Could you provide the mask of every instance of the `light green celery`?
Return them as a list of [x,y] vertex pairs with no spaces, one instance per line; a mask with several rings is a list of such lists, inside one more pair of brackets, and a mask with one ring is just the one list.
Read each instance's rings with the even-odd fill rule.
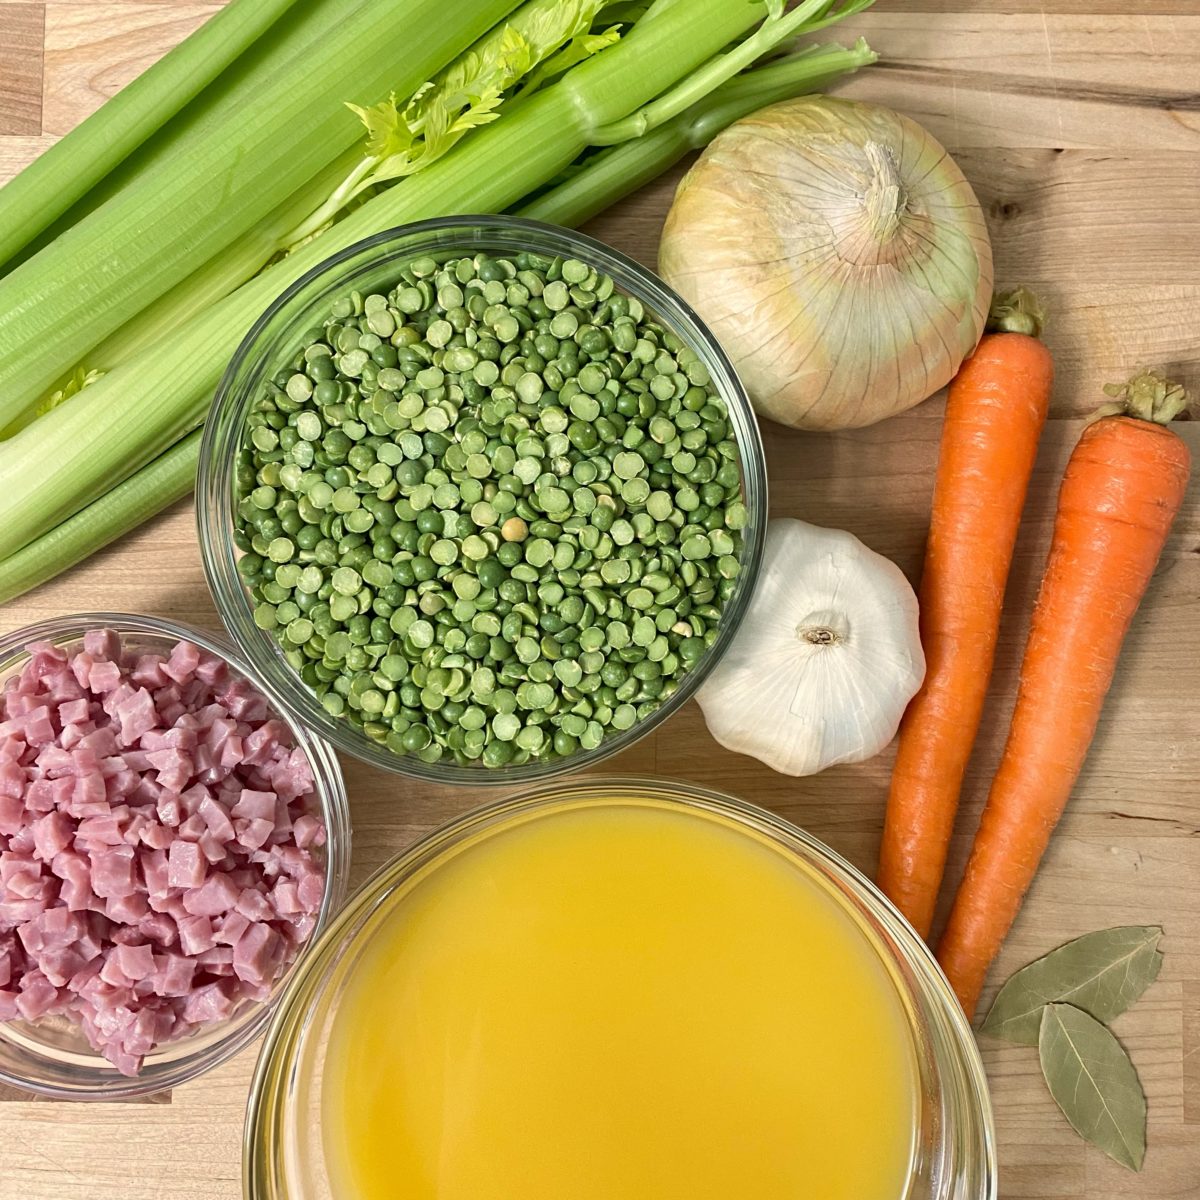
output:
[[[88,352],[85,361],[66,378],[73,379],[80,374],[107,373],[168,336],[262,271],[283,248],[284,236],[301,214],[310,212],[314,203],[343,175],[351,157],[356,160],[358,151],[350,151],[319,175],[279,210],[102,342]],[[9,437],[52,407],[43,398],[27,408],[0,436]],[[65,386],[66,380],[59,380],[58,388]]]
[[258,72],[251,93],[236,87],[213,102],[205,119],[180,136],[176,154],[157,162],[140,177],[138,187],[125,189],[0,281],[0,425],[5,425],[110,334],[256,225],[355,140],[357,122],[343,104],[349,80],[363,98],[372,101],[393,87],[409,93],[515,7],[517,0],[474,0],[447,21],[445,0],[319,0],[311,11],[324,15],[319,36],[305,40],[272,72]]
[[716,57],[673,89],[634,113],[597,130],[592,140],[595,145],[615,144],[639,137],[683,112],[694,103],[747,68],[782,42],[810,29],[819,28],[869,7],[874,0],[848,0],[844,3],[833,3],[829,0],[806,0],[785,14],[782,9],[783,0],[767,0],[772,13],[754,33],[727,52]]
[[717,89],[711,96],[642,138],[602,150],[588,158],[562,182],[514,211],[519,216],[560,225],[579,225],[656,178],[691,152],[704,146],[729,125],[767,105],[810,92],[823,90],[845,75],[878,60],[862,38],[852,49],[833,44],[821,46],[742,75]]
[[166,123],[294,7],[298,0],[233,0],[193,34],[107,102],[98,111],[54,145],[0,192],[0,268]]
[[[72,400],[0,446],[0,558],[9,555],[90,502],[201,422],[223,369],[251,324],[282,290],[327,257],[366,237],[407,222],[452,212],[502,212],[561,173],[591,142],[597,130],[622,120],[696,70],[764,18],[764,5],[716,0],[688,0],[636,25],[619,43],[569,72],[559,82],[526,100],[511,117],[478,130],[430,168],[377,195],[325,233],[203,313],[178,335],[109,373]],[[791,27],[772,21],[782,39]],[[823,4],[816,15],[824,16],[833,5]]]
[[533,79],[537,68],[588,29],[607,0],[527,0],[501,25],[496,26],[428,83],[424,83],[411,95],[394,93],[370,108],[350,106],[366,127],[368,135],[363,154],[324,202],[285,238],[288,248],[301,244],[332,223],[350,202],[372,188],[411,175],[435,162],[473,129],[498,119],[507,93],[523,79]]
[[109,492],[0,563],[0,605],[63,572],[136,527],[193,490],[202,431],[196,430]]

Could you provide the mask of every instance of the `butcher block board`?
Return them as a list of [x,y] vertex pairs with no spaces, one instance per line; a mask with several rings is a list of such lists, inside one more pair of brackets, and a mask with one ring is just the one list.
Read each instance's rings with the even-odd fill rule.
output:
[[[844,86],[842,94],[887,103],[922,121],[958,158],[989,216],[1000,284],[1035,287],[1054,315],[1047,336],[1060,372],[1009,589],[1000,651],[981,737],[969,772],[950,873],[957,878],[1005,734],[1027,622],[1049,538],[1057,478],[1103,385],[1144,364],[1163,365],[1200,392],[1200,7],[1196,0],[882,0],[838,36],[865,35],[884,57],[880,65]],[[1033,1050],[984,1040],[982,1048],[995,1100],[1004,1200],[1178,1200],[1200,1197],[1200,497],[1193,487],[1128,642],[1099,733],[1067,815],[992,978],[991,990],[1020,965],[1078,934],[1117,924],[1162,924],[1166,959],[1161,979],[1115,1026],[1138,1068],[1149,1098],[1149,1149],[1143,1173],[1135,1176],[1079,1142],[1044,1089]],[[202,1080],[150,1103],[71,1106],[0,1094],[0,1200],[233,1200],[240,1195],[240,1134],[253,1050]],[[0,181],[11,176],[213,12],[218,5],[180,0],[0,1]],[[906,415],[866,430],[818,437],[766,426],[772,512],[850,530],[917,577],[941,426],[942,400],[937,397]],[[737,793],[804,826],[869,873],[875,866],[891,757],[798,781],[719,749],[693,705],[611,768],[683,778]],[[55,614],[101,608],[145,612],[218,628],[200,566],[192,504],[185,503],[61,579],[0,609],[3,631]],[[356,881],[430,830],[482,801],[482,794],[395,779],[348,760]],[[594,222],[588,231],[651,264],[679,170]],[[1200,453],[1200,422],[1179,429]]]

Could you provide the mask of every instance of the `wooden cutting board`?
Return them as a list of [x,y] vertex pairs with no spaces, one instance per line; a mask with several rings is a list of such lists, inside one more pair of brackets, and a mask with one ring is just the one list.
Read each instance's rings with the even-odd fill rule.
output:
[[[889,104],[923,121],[959,159],[989,215],[1001,284],[1029,283],[1048,300],[1059,382],[1015,564],[989,709],[967,783],[951,875],[956,877],[1007,727],[1026,623],[1047,545],[1057,477],[1102,386],[1144,363],[1168,366],[1200,393],[1200,5],[1198,0],[883,0],[842,36],[864,33],[885,59],[842,91]],[[993,985],[1028,960],[1081,933],[1125,922],[1164,925],[1166,964],[1160,982],[1116,1026],[1144,1081],[1151,1106],[1145,1172],[1135,1177],[1079,1143],[1044,1090],[1032,1050],[988,1042],[983,1047],[996,1107],[1004,1200],[1161,1200],[1200,1197],[1200,489],[1193,488],[1127,646],[1105,719],[1068,814],[994,975]],[[0,1200],[233,1200],[240,1195],[239,1139],[253,1051],[207,1078],[155,1103],[82,1107],[0,1097]],[[0,182],[13,174],[215,10],[217,4],[172,0],[0,1]],[[942,410],[937,398],[907,415],[863,431],[823,437],[767,428],[773,513],[849,529],[916,576],[926,527]],[[614,765],[620,769],[686,778],[738,793],[805,826],[870,873],[875,863],[891,756],[795,782],[717,748],[693,706]],[[161,614],[215,628],[188,502],[56,583],[0,609],[4,631],[51,614],[101,607]],[[433,827],[479,803],[482,795],[400,781],[346,762],[354,815],[356,880]],[[651,264],[678,172],[595,222],[589,231]],[[1200,458],[1200,422],[1182,429]]]

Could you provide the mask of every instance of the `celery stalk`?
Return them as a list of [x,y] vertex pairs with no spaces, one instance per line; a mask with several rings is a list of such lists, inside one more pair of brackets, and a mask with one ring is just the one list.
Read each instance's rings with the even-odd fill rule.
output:
[[0,192],[0,268],[201,92],[291,9],[298,0],[234,0],[39,158]]
[[[827,0],[810,0],[788,16],[764,14],[764,5],[718,0],[677,1],[651,12],[616,45],[570,71],[561,81],[524,101],[510,116],[478,130],[429,168],[376,196],[329,230],[209,309],[177,335],[123,365],[0,446],[0,557],[6,557],[102,494],[201,422],[219,377],[246,330],[279,292],[329,256],[371,234],[403,223],[450,212],[503,211],[562,172],[590,143],[598,130],[623,120],[697,70],[756,24],[774,31],[779,40],[798,32],[797,12],[819,21],[837,8]],[[765,53],[774,47],[769,37],[755,44]],[[724,80],[708,72],[715,86]]]
[[763,107],[806,93],[823,90],[845,75],[876,61],[877,57],[862,39],[851,49],[831,43],[757,69],[720,86],[711,96],[645,136],[595,153],[565,180],[515,210],[515,215],[559,225],[579,225],[661,175],[691,152],[702,148],[727,126]]
[[111,491],[0,563],[0,604],[7,601],[54,577],[133,529],[193,490],[202,431],[196,430]]
[[516,6],[516,0],[474,0],[453,20],[445,20],[445,0],[322,0],[312,11],[324,15],[320,35],[306,40],[274,73],[257,72],[251,95],[236,87],[213,102],[204,121],[181,132],[177,152],[142,173],[137,189],[127,188],[0,281],[0,426],[5,425],[107,336],[258,223],[357,138],[357,122],[343,104],[348,79],[370,103],[396,85],[409,93]]

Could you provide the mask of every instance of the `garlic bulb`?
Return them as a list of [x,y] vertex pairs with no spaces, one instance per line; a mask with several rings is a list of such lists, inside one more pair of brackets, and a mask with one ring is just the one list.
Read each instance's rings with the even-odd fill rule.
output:
[[879,106],[813,95],[772,106],[734,124],[714,140],[681,184],[663,233],[659,271],[707,322],[741,374],[759,414],[797,428],[824,430],[866,426],[915,405],[948,383],[981,336],[992,292],[993,267],[985,220],[972,189],[944,148],[913,120]]
[[917,597],[900,569],[847,532],[820,528],[794,519],[776,519],[768,527],[763,564],[752,602],[734,641],[697,696],[710,733],[727,749],[753,756],[785,775],[811,775],[835,764],[861,761],[882,752],[895,735],[905,708],[924,680],[925,662],[919,635]]

